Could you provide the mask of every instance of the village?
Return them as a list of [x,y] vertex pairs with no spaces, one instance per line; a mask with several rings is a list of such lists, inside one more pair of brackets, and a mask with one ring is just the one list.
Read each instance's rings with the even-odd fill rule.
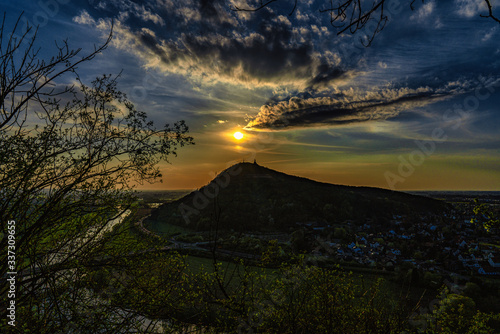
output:
[[500,277],[500,241],[497,233],[484,233],[471,223],[471,217],[456,214],[451,216],[446,216],[438,223],[436,217],[421,217],[418,222],[413,221],[406,221],[408,217],[394,216],[389,227],[383,231],[379,225],[375,227],[369,222],[361,225],[350,222],[345,222],[343,227],[334,227],[314,222],[301,223],[297,224],[306,229],[310,240],[314,240],[313,245],[312,255],[323,257],[342,263],[355,263],[369,267],[391,271],[400,266],[406,264],[421,270],[440,274],[487,275]]

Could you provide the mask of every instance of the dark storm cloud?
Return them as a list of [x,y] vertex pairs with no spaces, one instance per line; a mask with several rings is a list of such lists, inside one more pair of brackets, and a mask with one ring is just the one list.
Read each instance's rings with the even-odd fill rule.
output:
[[174,42],[170,41],[161,48],[154,40],[143,38],[144,45],[160,57],[166,65],[172,65],[184,68],[190,68],[191,73],[198,73],[216,77],[224,81],[233,81],[241,83],[273,85],[277,84],[305,85],[313,87],[322,86],[327,86],[345,74],[344,70],[332,63],[332,60],[314,53],[314,48],[311,43],[298,44],[293,42],[293,37],[289,27],[283,22],[272,24],[261,24],[256,31],[248,35],[229,36],[218,34],[198,35],[186,33]]
[[205,14],[206,15],[211,18],[216,17],[218,17],[218,9],[216,8],[216,4],[220,3],[220,1],[212,0],[200,0],[199,3],[199,8],[200,12]]
[[[103,7],[108,15],[114,12],[118,20],[115,33],[121,42],[120,46],[145,58],[149,63],[154,56],[160,60],[162,69],[168,72],[185,74],[194,78],[203,78],[218,82],[229,82],[248,86],[263,85],[275,87],[282,85],[294,86],[298,89],[327,87],[346,74],[347,70],[340,65],[340,57],[334,53],[316,49],[312,38],[302,41],[302,33],[285,16],[272,14],[268,9],[244,19],[238,13],[231,11],[227,2],[222,0],[212,1],[203,0],[176,2],[167,0],[162,2],[149,2],[139,5],[131,1],[118,2],[112,1],[102,5],[98,3],[97,7]],[[143,18],[142,22],[137,22],[136,18]],[[312,29],[307,30],[310,37]]]
[[439,91],[426,87],[413,90],[396,90],[373,93],[363,95],[351,92],[337,94],[335,97],[316,97],[302,98],[294,97],[281,102],[262,106],[258,115],[247,124],[246,129],[252,129],[283,130],[293,128],[319,127],[324,126],[341,125],[378,120],[385,120],[396,116],[403,111],[413,108],[420,107],[443,99],[452,94],[443,90]]
[[318,74],[309,80],[308,84],[311,89],[327,87],[331,82],[344,77],[347,75],[346,71],[338,67],[332,67],[324,63],[320,65],[316,69]]
[[215,36],[211,38],[201,38],[197,36],[185,35],[183,41],[184,46],[198,59],[204,62],[208,65],[220,61],[224,74],[232,74],[237,66],[242,66],[245,75],[261,80],[270,80],[285,75],[289,71],[293,71],[297,77],[305,77],[309,68],[312,64],[312,48],[310,44],[300,45],[290,45],[290,32],[286,26],[282,25],[272,27],[263,25],[255,34],[247,38],[227,39],[221,36]]

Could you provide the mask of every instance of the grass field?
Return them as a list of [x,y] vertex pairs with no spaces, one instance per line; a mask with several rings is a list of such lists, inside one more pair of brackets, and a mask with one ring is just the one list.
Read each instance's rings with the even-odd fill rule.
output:
[[181,226],[175,225],[160,221],[152,221],[148,220],[147,222],[144,222],[145,227],[149,230],[162,236],[169,237],[176,234],[181,233],[190,233],[193,231],[183,226]]
[[[213,260],[212,258],[189,255],[186,257],[186,261],[189,267],[192,272],[197,273],[205,271],[210,273],[214,271]],[[242,265],[229,261],[217,260],[217,263],[220,265],[220,269],[224,271],[229,273],[234,271],[238,269],[242,269],[244,267]],[[256,271],[262,271],[266,275],[270,277],[276,277],[278,274],[278,270],[270,268],[254,267],[250,266],[249,268]]]

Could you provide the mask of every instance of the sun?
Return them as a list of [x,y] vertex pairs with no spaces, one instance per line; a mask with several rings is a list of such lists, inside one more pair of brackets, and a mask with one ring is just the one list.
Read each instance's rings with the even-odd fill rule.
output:
[[235,132],[233,135],[235,139],[240,140],[244,137],[243,133],[239,132]]

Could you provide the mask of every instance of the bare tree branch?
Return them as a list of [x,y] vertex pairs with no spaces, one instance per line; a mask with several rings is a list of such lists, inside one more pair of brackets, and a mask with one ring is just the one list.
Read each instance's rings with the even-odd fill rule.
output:
[[[329,4],[326,8],[318,10],[321,13],[328,13],[330,16],[330,22],[332,26],[338,30],[337,35],[343,34],[347,32],[353,34],[363,30],[368,30],[368,24],[372,18],[376,22],[372,31],[366,31],[364,38],[360,38],[362,44],[369,47],[374,39],[384,28],[388,21],[388,16],[384,14],[384,5],[387,0],[374,0],[372,4],[367,8],[364,7],[365,2],[362,0],[328,0]],[[261,2],[259,6],[254,8],[250,7],[235,7],[231,10],[240,11],[258,11],[279,0],[270,0],[266,2]],[[493,6],[490,0],[485,0],[489,14],[487,15],[480,15],[481,17],[490,18],[500,23],[500,19],[494,15]],[[414,5],[417,0],[408,0],[411,11],[415,9]],[[295,0],[293,8],[289,15],[291,15],[295,12],[297,5],[297,0]]]
[[[64,40],[62,46],[56,45],[57,55],[46,61],[38,57],[39,49],[33,49],[38,35],[38,29],[28,25],[25,32],[21,35],[17,35],[22,14],[18,18],[8,39],[4,40],[6,14],[4,14],[1,26],[0,41],[0,51],[1,55],[0,62],[0,129],[13,124],[24,111],[25,113],[29,102],[33,100],[35,96],[43,95],[47,97],[52,97],[63,94],[69,91],[69,86],[59,92],[45,89],[54,83],[56,79],[67,73],[74,73],[79,65],[90,60],[107,48],[112,38],[113,24],[107,39],[102,45],[94,47],[94,51],[84,56],[80,59],[75,59],[82,49],[70,50],[68,43]],[[15,53],[19,53],[23,56],[19,62],[14,58]],[[29,36],[34,29],[33,36]]]
[[489,15],[481,15],[481,17],[488,18],[490,18],[499,23],[500,23],[500,19],[494,15],[493,11],[493,7],[490,1],[491,0],[485,0],[486,4],[488,8]]

